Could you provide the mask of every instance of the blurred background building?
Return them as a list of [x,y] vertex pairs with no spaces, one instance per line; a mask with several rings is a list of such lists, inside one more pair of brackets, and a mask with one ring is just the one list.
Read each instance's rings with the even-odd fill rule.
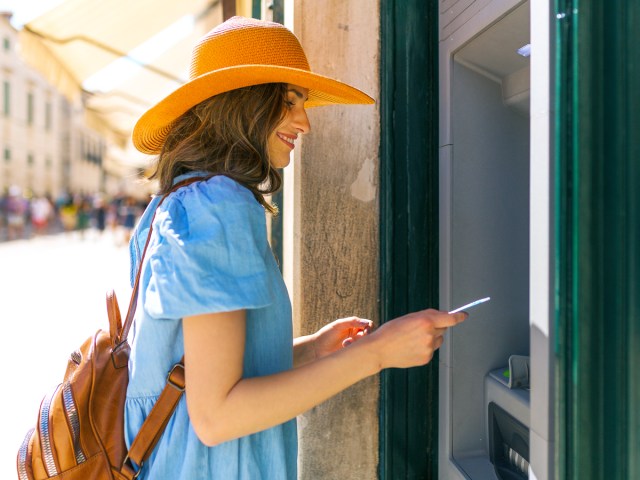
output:
[[[108,170],[109,163],[106,159],[108,136],[90,127],[86,119],[81,90],[62,92],[23,58],[19,32],[10,24],[11,12],[3,12],[0,16],[0,32],[2,47],[0,58],[0,70],[2,78],[2,102],[0,120],[2,159],[0,190],[5,191],[14,184],[29,194],[57,196],[61,193],[116,190],[122,173]],[[52,56],[46,62],[56,64],[56,58]],[[62,71],[63,65],[55,65]]]
[[[87,106],[87,94],[66,70],[64,66],[36,39],[31,39],[31,46],[22,44],[25,37],[11,23],[11,12],[3,12],[0,16],[0,70],[2,94],[0,117],[0,145],[2,160],[0,179],[0,191],[4,193],[12,186],[18,186],[25,195],[47,195],[54,198],[64,195],[85,194],[100,192],[111,195],[121,192],[135,193],[133,178],[137,178],[141,165],[126,160],[125,143],[112,129],[97,120]],[[26,50],[31,49],[31,59],[38,58],[37,64],[30,62]]]
[[[130,139],[133,126],[142,113],[188,78],[189,52],[201,35],[223,20],[224,5],[231,2],[200,0],[151,2],[146,0],[133,3],[119,0],[107,2],[73,0],[39,5],[35,10],[39,13],[22,24],[16,21],[10,8],[0,9],[0,101],[0,194],[5,194],[11,185],[19,187],[25,195],[71,196],[99,193],[109,196],[124,194],[144,198],[153,190],[152,186],[139,181],[150,168],[153,158],[137,152],[132,146]],[[249,11],[238,13],[252,16],[248,2]]]

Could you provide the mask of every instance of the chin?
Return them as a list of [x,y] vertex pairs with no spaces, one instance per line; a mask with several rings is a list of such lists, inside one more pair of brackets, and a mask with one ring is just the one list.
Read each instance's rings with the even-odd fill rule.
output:
[[273,167],[276,168],[280,169],[284,168],[288,166],[290,162],[290,158],[287,157],[286,159],[277,159],[271,162]]

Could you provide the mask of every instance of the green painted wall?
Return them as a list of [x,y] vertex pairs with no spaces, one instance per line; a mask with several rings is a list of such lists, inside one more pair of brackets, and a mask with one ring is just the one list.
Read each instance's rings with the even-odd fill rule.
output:
[[585,0],[556,0],[557,30],[556,127],[556,195],[557,239],[556,277],[557,435],[556,477],[563,479],[623,479],[640,478],[640,382],[637,370],[640,363],[640,97],[640,55],[637,44],[640,19],[640,1],[593,2]]
[[[409,312],[438,305],[438,37],[438,2],[418,0],[382,0],[381,5],[381,62],[380,227],[380,242],[381,320],[385,321]],[[426,367],[405,370],[395,369],[383,372],[381,383],[380,478],[391,480],[437,478],[438,412],[438,354]]]

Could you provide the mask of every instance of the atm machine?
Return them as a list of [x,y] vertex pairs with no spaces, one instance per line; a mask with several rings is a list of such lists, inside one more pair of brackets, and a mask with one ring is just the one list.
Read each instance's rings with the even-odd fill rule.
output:
[[[461,0],[457,2],[441,1],[440,70],[441,87],[440,208],[440,306],[444,311],[489,295],[491,300],[468,311],[471,315],[465,323],[449,331],[440,353],[440,384],[439,479],[530,479],[531,399],[535,394],[530,381],[531,363],[537,361],[531,349],[530,304],[531,239],[537,236],[530,229],[531,197],[530,126],[531,49],[529,1],[497,1],[473,2]],[[464,18],[462,3],[469,4]],[[447,4],[452,4],[451,13],[445,10]]]

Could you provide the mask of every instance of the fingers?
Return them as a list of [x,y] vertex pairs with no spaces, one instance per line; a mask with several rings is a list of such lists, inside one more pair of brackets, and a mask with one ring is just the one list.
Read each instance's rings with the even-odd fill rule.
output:
[[433,329],[433,335],[436,336],[442,336],[447,332],[448,328],[435,328],[437,329]]
[[[469,315],[465,312],[460,312],[453,314],[449,314],[445,312],[435,311],[435,315],[431,324],[433,328],[432,335],[434,336],[433,343],[434,351],[440,348],[444,341],[444,335],[449,328],[463,322]],[[434,313],[433,309],[431,312]]]
[[352,330],[349,335],[349,337],[344,340],[343,341],[341,346],[346,347],[351,344],[358,340],[369,333],[369,328],[367,328],[363,330],[358,330],[352,329]]
[[434,327],[439,328],[446,328],[454,326],[459,324],[466,320],[469,315],[465,312],[459,312],[452,314],[435,310],[427,310],[420,312],[427,315],[431,318],[431,322]]
[[337,320],[337,322],[343,325],[360,330],[367,330],[373,328],[373,323],[371,320],[358,318],[357,316],[348,318]]
[[434,351],[440,348],[444,341],[444,335],[449,328],[439,328],[435,329],[431,332],[429,345]]
[[[365,335],[369,333],[373,328],[373,321],[366,319],[362,319],[355,317],[351,317],[353,318],[344,319],[336,321],[343,327],[349,328],[348,329],[347,337],[360,337]],[[358,338],[353,338],[355,340]]]

